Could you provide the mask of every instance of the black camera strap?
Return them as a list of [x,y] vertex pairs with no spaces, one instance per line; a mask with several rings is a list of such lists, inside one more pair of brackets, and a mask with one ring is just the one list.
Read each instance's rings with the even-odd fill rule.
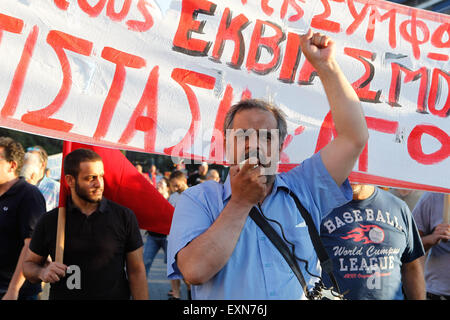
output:
[[250,212],[249,215],[279,251],[290,267],[294,273],[301,285],[307,298],[309,295],[306,283],[296,259],[293,256],[290,250],[286,244],[279,235],[273,228],[269,223],[269,222],[265,220],[257,209],[253,207]]
[[281,186],[279,188],[285,191],[293,198],[296,205],[306,223],[312,243],[319,259],[323,271],[327,273],[336,291],[340,293],[340,290],[336,279],[333,273],[333,263],[328,254],[324,246],[317,229],[311,216],[307,210],[304,207],[296,195],[290,190],[287,187]]
[[[314,248],[321,264],[322,270],[327,273],[336,291],[340,293],[340,290],[336,279],[333,273],[333,263],[328,254],[320,238],[320,236],[310,214],[304,207],[296,195],[290,190],[283,186],[278,187],[285,191],[292,197],[306,224]],[[307,297],[308,297],[308,292],[304,278],[298,265],[297,261],[285,243],[273,228],[262,216],[254,206],[249,214],[250,216],[272,242],[284,257],[298,279],[304,290]]]

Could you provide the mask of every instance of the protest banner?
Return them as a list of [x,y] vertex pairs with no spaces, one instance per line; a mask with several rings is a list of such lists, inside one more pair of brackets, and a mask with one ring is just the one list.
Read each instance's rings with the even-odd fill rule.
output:
[[52,1],[4,0],[0,6],[0,126],[60,139],[101,146],[151,153],[166,154],[201,161],[224,163],[222,128],[225,113],[232,104],[245,97],[264,98],[278,105],[288,115],[288,134],[280,159],[285,169],[297,164],[332,140],[334,132],[329,107],[320,82],[314,70],[301,54],[298,37],[309,28],[330,35],[337,44],[337,59],[361,100],[370,132],[369,141],[351,175],[353,181],[450,193],[450,139],[449,135],[450,87],[449,59],[450,53],[450,16],[376,0],[197,0],[171,1],[169,10],[162,12],[155,1],[147,0],[56,0]]

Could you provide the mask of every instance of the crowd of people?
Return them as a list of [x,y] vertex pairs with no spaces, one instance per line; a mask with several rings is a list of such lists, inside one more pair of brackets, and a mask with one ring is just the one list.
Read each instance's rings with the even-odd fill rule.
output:
[[[207,163],[202,163],[195,172],[188,175],[180,162],[176,164],[173,171],[163,177],[153,165],[147,174],[136,164],[137,168],[175,208],[169,235],[146,231],[144,244],[136,218],[132,211],[104,197],[104,169],[101,157],[90,149],[76,149],[63,159],[64,177],[70,189],[66,214],[64,259],[57,259],[58,183],[45,176],[47,154],[40,146],[29,147],[25,153],[22,146],[10,138],[0,137],[0,293],[2,299],[38,299],[43,283],[50,283],[49,299],[148,299],[148,274],[156,254],[161,248],[166,254],[167,278],[171,281],[170,300],[180,299],[180,282],[186,281],[189,299],[283,299],[287,300],[320,297],[311,293],[316,289],[331,289],[332,296],[355,300],[366,299],[429,299],[448,300],[450,296],[450,276],[448,270],[450,259],[450,223],[443,218],[448,197],[443,194],[408,190],[387,190],[373,185],[350,183],[348,177],[368,140],[368,130],[358,97],[334,59],[334,44],[329,37],[311,31],[299,38],[302,52],[318,73],[329,102],[337,135],[328,145],[293,169],[282,174],[271,174],[264,170],[275,164],[263,161],[281,151],[287,134],[286,118],[280,109],[262,100],[251,99],[243,100],[232,106],[225,117],[223,132],[227,132],[226,141],[237,139],[236,132],[253,129],[256,139],[249,138],[226,150],[227,161],[231,164],[226,180],[222,182],[217,171],[209,170]],[[278,130],[279,144],[260,140],[259,130]],[[277,234],[288,250],[272,239],[273,232]],[[312,235],[319,234],[320,241]]]

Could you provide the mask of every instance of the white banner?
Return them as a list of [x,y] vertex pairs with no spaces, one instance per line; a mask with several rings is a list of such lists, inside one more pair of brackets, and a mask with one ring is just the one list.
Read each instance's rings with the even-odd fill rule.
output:
[[448,16],[375,0],[236,0],[222,1],[194,0],[172,1],[168,10],[161,10],[157,2],[149,0],[56,0],[52,1],[1,0],[0,8],[0,126],[61,139],[142,152],[174,155],[202,161],[222,163],[224,158],[220,139],[224,116],[230,105],[245,97],[264,98],[278,105],[288,115],[288,137],[281,158],[282,164],[298,164],[326,144],[333,136],[328,104],[319,78],[301,54],[297,38],[309,28],[328,34],[337,42],[337,59],[361,100],[370,131],[370,139],[351,176],[353,180],[384,185],[450,192],[449,86],[450,20]]

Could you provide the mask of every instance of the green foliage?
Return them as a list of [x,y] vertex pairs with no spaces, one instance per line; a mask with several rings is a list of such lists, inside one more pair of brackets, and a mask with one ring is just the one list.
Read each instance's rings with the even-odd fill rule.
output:
[[63,141],[61,140],[53,139],[41,136],[31,134],[9,129],[0,127],[0,136],[5,136],[10,137],[17,141],[21,143],[26,152],[26,148],[36,145],[40,145],[47,151],[48,155],[56,154],[62,152]]

